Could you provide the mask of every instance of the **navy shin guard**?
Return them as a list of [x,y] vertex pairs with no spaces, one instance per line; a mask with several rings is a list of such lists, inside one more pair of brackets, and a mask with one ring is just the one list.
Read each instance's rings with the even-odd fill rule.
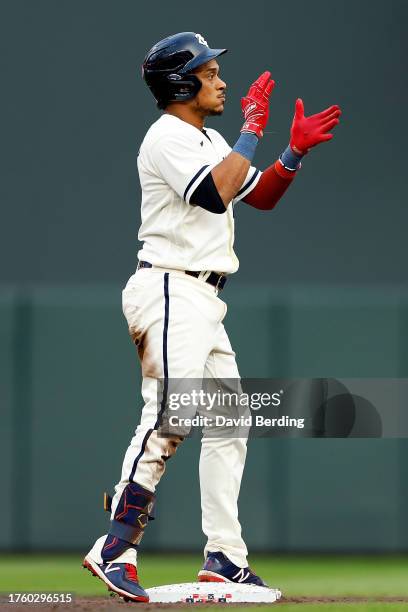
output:
[[129,547],[135,548],[140,542],[143,536],[144,530],[149,520],[155,519],[153,513],[155,502],[155,495],[136,483],[129,483],[125,488],[120,499],[110,526],[109,534],[104,545],[102,552],[102,557],[105,561],[109,561],[117,557]]

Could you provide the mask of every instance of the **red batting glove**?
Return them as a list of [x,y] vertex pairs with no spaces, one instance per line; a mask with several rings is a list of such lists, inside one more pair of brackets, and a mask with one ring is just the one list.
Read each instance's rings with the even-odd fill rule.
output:
[[341,111],[339,105],[334,105],[317,114],[305,118],[303,101],[297,98],[296,102],[295,113],[291,128],[291,133],[290,146],[295,153],[302,154],[307,153],[309,149],[321,143],[332,139],[334,135],[328,132],[339,123],[339,118]]
[[253,133],[260,139],[263,135],[263,131],[267,124],[269,111],[269,97],[275,84],[275,80],[269,80],[271,76],[270,72],[266,71],[253,83],[248,92],[247,96],[241,99],[241,106],[245,121],[240,133],[248,132]]

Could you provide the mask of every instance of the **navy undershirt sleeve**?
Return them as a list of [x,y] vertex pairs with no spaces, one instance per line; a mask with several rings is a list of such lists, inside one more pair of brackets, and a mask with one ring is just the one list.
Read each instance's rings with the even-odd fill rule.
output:
[[226,208],[219,194],[211,173],[209,172],[194,191],[190,198],[190,204],[201,207],[210,212],[217,214],[221,214],[226,212]]

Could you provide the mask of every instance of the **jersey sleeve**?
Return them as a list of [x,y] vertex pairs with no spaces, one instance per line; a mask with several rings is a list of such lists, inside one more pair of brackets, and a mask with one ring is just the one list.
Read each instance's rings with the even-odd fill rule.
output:
[[[260,178],[262,173],[255,167],[251,165],[245,178],[240,189],[235,197],[232,202],[234,204],[243,199],[254,189],[258,182]],[[232,150],[232,149],[221,135],[217,133],[217,135],[222,141],[226,157]]]
[[244,199],[255,187],[259,181],[262,173],[255,167],[251,166],[249,170],[241,188],[233,200],[233,204],[239,201]]
[[159,139],[152,145],[150,153],[151,158],[151,162],[156,171],[165,181],[186,203],[190,204],[190,197],[201,182],[211,171],[216,164],[209,161],[204,152],[200,147],[200,144],[182,134],[168,134]]

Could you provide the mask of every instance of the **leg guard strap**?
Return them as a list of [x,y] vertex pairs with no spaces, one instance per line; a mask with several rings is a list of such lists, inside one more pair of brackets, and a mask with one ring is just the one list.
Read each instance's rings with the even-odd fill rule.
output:
[[139,544],[148,521],[154,519],[155,495],[136,483],[129,483],[124,489],[116,509],[114,517],[112,521],[109,533],[114,536],[133,544]]
[[119,521],[112,520],[110,524],[109,534],[127,542],[133,544],[138,545],[143,537],[145,525],[143,526],[138,526],[128,525]]

